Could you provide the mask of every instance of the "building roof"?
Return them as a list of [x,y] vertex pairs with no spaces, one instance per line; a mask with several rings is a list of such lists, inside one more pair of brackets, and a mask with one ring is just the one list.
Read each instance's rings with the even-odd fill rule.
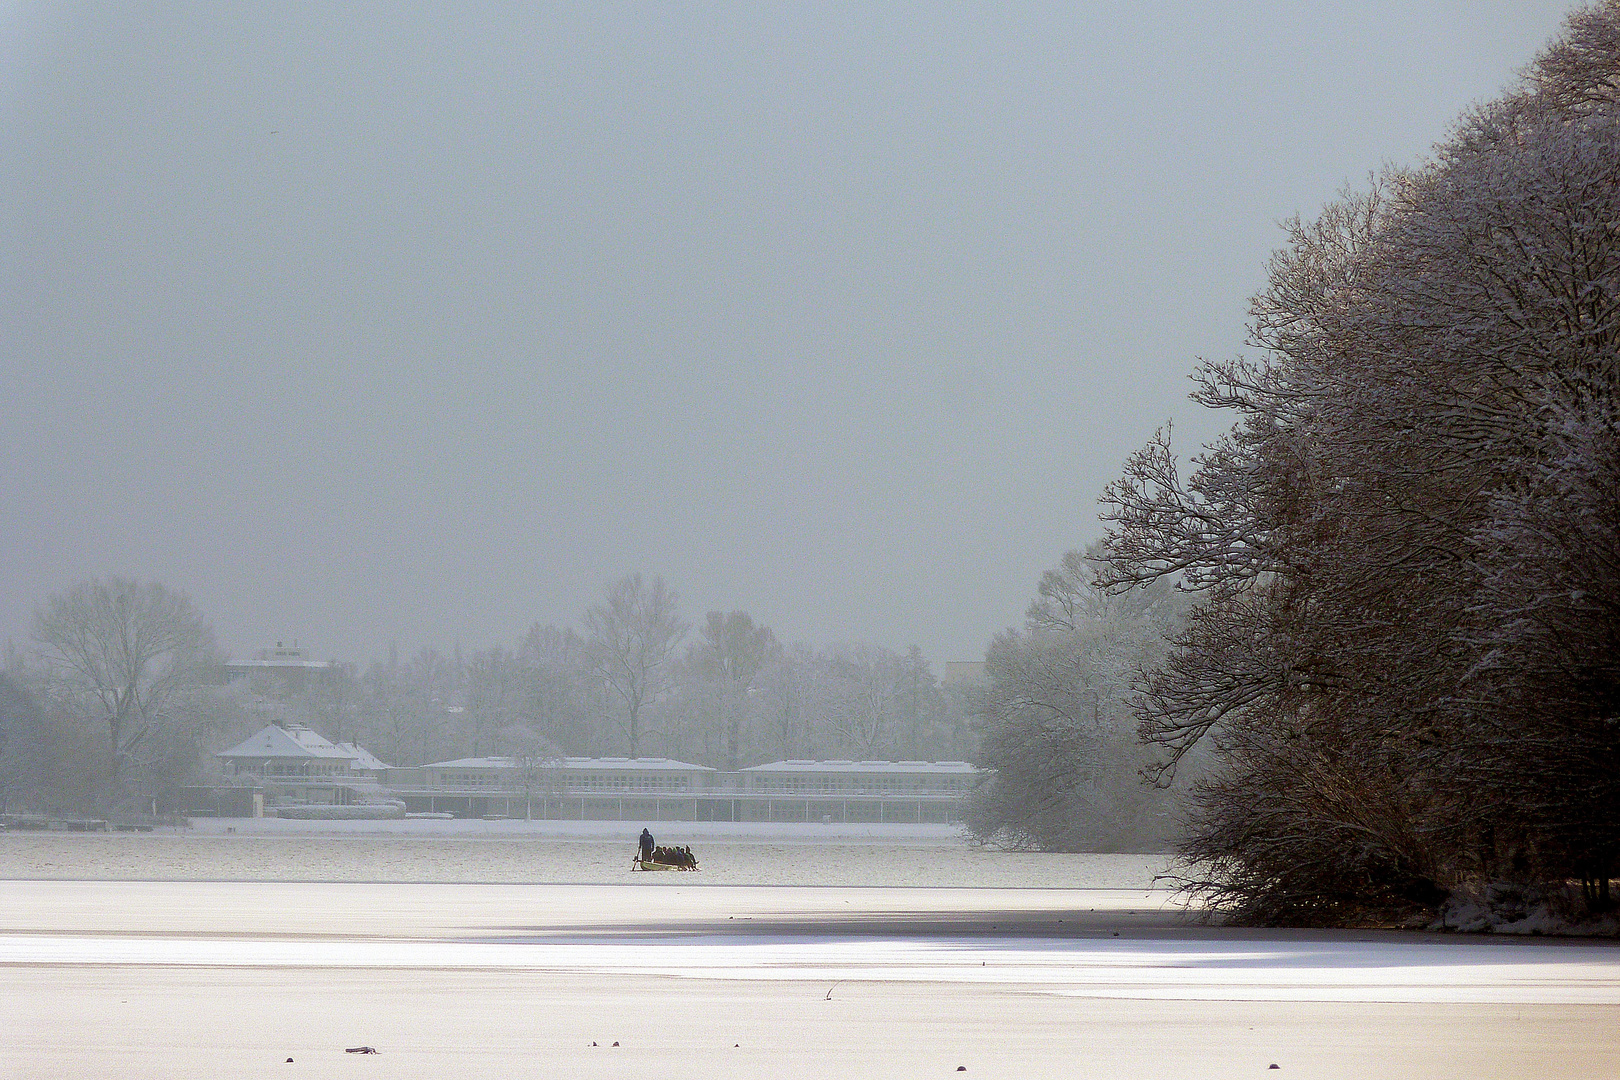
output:
[[752,766],[739,771],[746,772],[777,773],[849,773],[890,774],[973,774],[980,771],[972,764],[960,761],[927,762],[921,761],[866,761],[832,760],[822,761],[791,759]]
[[309,759],[315,758],[355,760],[358,755],[352,751],[337,747],[313,730],[296,724],[278,725],[271,724],[265,727],[235,747],[216,753],[217,758],[276,758]]
[[[560,763],[560,767],[571,770],[611,769],[628,770],[654,770],[717,771],[710,767],[659,757],[644,757],[632,759],[615,757],[602,758],[566,757]],[[491,757],[467,758],[434,763],[422,767],[435,768],[516,768],[518,763],[513,757]],[[549,767],[559,767],[554,759],[545,763]]]
[[335,743],[337,748],[352,755],[354,760],[353,767],[360,770],[385,770],[393,767],[383,762],[368,750],[356,743],[345,743]]

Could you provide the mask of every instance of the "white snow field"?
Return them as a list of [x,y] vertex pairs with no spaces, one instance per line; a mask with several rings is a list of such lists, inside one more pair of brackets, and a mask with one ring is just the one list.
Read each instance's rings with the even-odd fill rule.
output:
[[[1190,926],[1164,892],[1073,889],[727,886],[676,883],[674,874],[645,874],[650,882],[601,886],[201,881],[0,881],[0,994],[7,1030],[0,1077],[942,1077],[965,1065],[968,1077],[1614,1077],[1620,1069],[1620,949],[1590,942],[1523,942],[1391,934],[1248,933]],[[342,1051],[373,1045],[377,1056]]]
[[1168,893],[1138,889],[729,886],[698,883],[693,875],[628,875],[621,885],[309,882],[0,880],[0,1006],[6,1031],[0,1077],[946,1077],[1612,1077],[1620,1073],[1620,949],[1600,943],[1448,938],[1425,935],[1232,931],[1191,925]]

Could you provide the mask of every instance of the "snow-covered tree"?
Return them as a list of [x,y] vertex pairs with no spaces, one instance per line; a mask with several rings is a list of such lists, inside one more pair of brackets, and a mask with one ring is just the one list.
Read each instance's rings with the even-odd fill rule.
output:
[[1512,95],[1470,113],[1427,165],[1383,176],[1367,194],[1347,196],[1312,223],[1294,222],[1253,310],[1254,358],[1204,365],[1197,400],[1238,412],[1238,424],[1197,459],[1184,481],[1164,437],[1134,456],[1110,491],[1107,586],[1123,589],[1175,575],[1199,598],[1174,651],[1140,689],[1141,730],[1176,757],[1213,736],[1222,767],[1202,789],[1188,856],[1215,895],[1251,918],[1339,920],[1362,908],[1431,902],[1446,887],[1479,876],[1586,877],[1600,894],[1620,852],[1614,778],[1620,766],[1612,593],[1601,581],[1614,549],[1612,436],[1620,377],[1620,115],[1620,4],[1610,1],[1580,12]]

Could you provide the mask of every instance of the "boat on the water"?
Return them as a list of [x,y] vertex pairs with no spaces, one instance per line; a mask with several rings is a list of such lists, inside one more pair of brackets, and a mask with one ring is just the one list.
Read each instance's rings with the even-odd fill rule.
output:
[[689,866],[677,865],[650,860],[642,860],[638,857],[633,861],[632,870],[647,871],[695,871],[699,868],[695,865]]

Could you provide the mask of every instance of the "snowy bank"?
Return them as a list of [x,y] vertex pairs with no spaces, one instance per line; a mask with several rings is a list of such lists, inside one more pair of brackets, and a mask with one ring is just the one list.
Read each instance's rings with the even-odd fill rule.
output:
[[1428,929],[1437,931],[1542,936],[1620,936],[1620,911],[1595,916],[1589,913],[1578,889],[1565,885],[1540,886],[1494,881],[1480,889],[1457,889],[1441,908],[1440,916]]

